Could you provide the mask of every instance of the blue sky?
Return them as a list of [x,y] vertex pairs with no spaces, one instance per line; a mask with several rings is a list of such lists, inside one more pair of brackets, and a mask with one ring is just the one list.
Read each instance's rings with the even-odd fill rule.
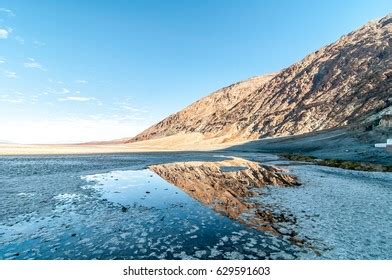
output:
[[260,1],[201,0],[163,1],[154,0],[112,1],[92,1],[12,0],[0,2],[0,140],[25,143],[54,143],[112,139],[134,135],[155,122],[219,88],[249,77],[279,70],[301,59],[308,53],[336,40],[342,35],[356,29],[370,20],[381,17],[392,11],[392,1]]

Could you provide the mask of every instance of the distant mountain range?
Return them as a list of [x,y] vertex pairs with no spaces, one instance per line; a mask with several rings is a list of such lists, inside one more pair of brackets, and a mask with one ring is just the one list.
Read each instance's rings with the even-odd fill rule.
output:
[[294,135],[333,128],[355,125],[383,110],[387,112],[392,103],[392,13],[382,19],[370,22],[355,31],[343,36],[337,41],[310,54],[300,61],[276,73],[256,77],[225,87],[194,103],[179,112],[173,114],[134,137],[129,139],[122,139],[125,143],[184,135],[186,140],[196,136],[202,141],[214,139],[222,143],[236,142],[246,140],[280,136]]

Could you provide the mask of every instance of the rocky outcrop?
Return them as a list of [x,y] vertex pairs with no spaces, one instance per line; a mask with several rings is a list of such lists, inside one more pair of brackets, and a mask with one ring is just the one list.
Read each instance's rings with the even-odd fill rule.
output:
[[276,74],[258,77],[226,87],[198,101],[181,111],[172,115],[128,141],[136,141],[161,138],[182,133],[202,133],[206,139],[220,138],[222,142],[233,142],[246,139],[255,139],[271,136],[281,136],[298,134],[355,124],[390,105],[390,99],[392,95],[392,14],[380,20],[370,22],[359,29],[342,37],[338,41],[310,54],[302,60]]

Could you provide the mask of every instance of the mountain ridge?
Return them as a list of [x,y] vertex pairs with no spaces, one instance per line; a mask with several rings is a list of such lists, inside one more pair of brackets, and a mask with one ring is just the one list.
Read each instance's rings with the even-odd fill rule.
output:
[[173,114],[134,137],[125,141],[126,143],[167,137],[179,134],[201,133],[206,139],[217,139],[221,142],[232,142],[272,137],[294,135],[355,124],[392,104],[392,13],[381,19],[371,21],[358,29],[343,36],[335,42],[323,47],[290,66],[277,73],[255,77],[225,87],[193,103],[182,110]]

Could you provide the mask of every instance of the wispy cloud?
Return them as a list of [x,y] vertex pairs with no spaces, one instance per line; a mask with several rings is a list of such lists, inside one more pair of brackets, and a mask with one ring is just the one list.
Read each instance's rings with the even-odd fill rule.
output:
[[44,95],[58,95],[62,96],[67,95],[72,92],[67,88],[63,87],[64,88],[47,87],[44,91],[46,94]]
[[32,58],[28,58],[28,62],[25,62],[24,65],[25,68],[40,69],[38,70],[46,71],[46,69],[39,63],[34,59]]
[[14,103],[15,104],[24,103],[25,101],[25,99],[22,93],[18,92],[14,92],[11,94],[4,94],[0,95],[0,102]]
[[84,102],[93,101],[97,99],[93,97],[89,97],[73,96],[66,96],[68,97],[57,99],[60,101],[69,101]]
[[135,121],[146,120],[146,117],[135,114],[125,115],[113,114],[108,117],[111,119],[117,119],[115,120],[123,122],[130,121]]
[[10,31],[6,29],[2,28],[0,28],[0,39],[7,39],[10,33]]
[[79,80],[74,81],[79,84],[88,84],[88,81],[86,80],[81,80],[83,79]]
[[16,78],[19,76],[17,76],[16,72],[11,71],[7,70],[1,70],[2,74],[6,77],[11,78]]
[[15,16],[14,12],[12,10],[5,8],[0,8],[0,12],[5,13],[9,16],[13,16],[11,17]]
[[124,121],[139,121],[144,120],[145,122],[148,118],[148,110],[135,106],[134,102],[132,102],[130,98],[126,98],[126,99],[115,102],[113,104],[112,108],[113,116],[110,116],[119,120]]
[[40,47],[42,47],[46,45],[45,43],[34,39],[32,43],[33,43],[33,45]]
[[123,105],[122,108],[128,111],[135,112],[143,113],[147,113],[148,111],[144,109],[136,108],[131,106],[125,105]]
[[0,64],[2,64],[6,63],[6,60],[2,57],[0,57]]
[[15,36],[14,38],[19,44],[23,45],[25,42],[24,38],[23,38],[20,36]]
[[61,85],[65,83],[62,81],[60,81],[48,78],[50,79],[47,80],[51,83],[56,84],[61,84]]
[[126,99],[122,101],[116,102],[113,104],[116,105],[117,108],[121,110],[136,113],[148,113],[148,111],[144,109],[135,107],[134,105],[129,98]]

